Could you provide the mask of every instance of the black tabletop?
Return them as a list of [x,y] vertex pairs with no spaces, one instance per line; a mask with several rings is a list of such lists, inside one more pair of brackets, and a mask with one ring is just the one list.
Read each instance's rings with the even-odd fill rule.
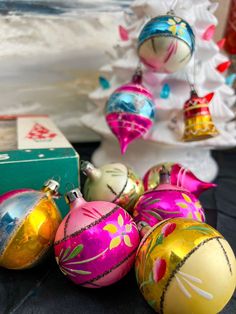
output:
[[[53,252],[50,253],[41,265],[29,270],[20,271],[0,270],[0,314],[45,314],[49,313],[56,314],[73,314],[75,313],[88,314],[94,313],[99,314],[105,313],[118,314],[144,314],[153,313],[153,311],[147,304],[139,292],[135,279],[133,270],[124,278],[119,282],[109,287],[101,289],[86,289],[75,285],[66,278],[59,270],[53,258]],[[218,187],[214,190],[205,192],[201,199],[203,205],[206,209],[208,222],[217,228],[227,239],[236,253],[236,164],[236,150],[214,152],[213,154],[219,165],[220,169],[217,179]],[[98,142],[89,144],[76,144],[75,147],[79,152],[82,159],[89,160],[93,151],[98,146]],[[236,294],[226,307],[220,314],[236,314]]]

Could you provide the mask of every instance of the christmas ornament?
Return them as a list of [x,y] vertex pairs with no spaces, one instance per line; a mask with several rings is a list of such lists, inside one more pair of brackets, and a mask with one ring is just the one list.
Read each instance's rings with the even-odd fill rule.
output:
[[205,221],[204,211],[200,203],[196,197],[184,188],[180,187],[170,184],[170,175],[167,170],[167,169],[163,167],[160,172],[160,184],[155,190],[151,190],[144,193],[139,199],[135,206],[133,214],[134,219],[137,224],[139,228],[144,225],[152,227],[156,224],[165,219],[177,217],[190,218],[200,221]]
[[145,190],[154,189],[159,185],[160,181],[160,172],[163,167],[169,170],[170,176],[170,183],[179,187],[186,189],[192,193],[197,197],[204,191],[211,188],[216,187],[216,184],[212,183],[204,182],[198,179],[189,169],[185,168],[181,165],[176,163],[163,163],[154,166],[147,171],[143,179],[144,187]]
[[48,250],[50,246],[53,242],[56,231],[61,221],[61,215],[54,202],[53,198],[57,193],[59,185],[55,180],[49,180],[44,186],[41,191],[29,190],[15,190],[2,195],[0,199],[0,266],[11,269],[22,269],[31,267],[38,263]]
[[139,68],[134,75],[131,83],[126,84],[116,89],[107,102],[105,111],[106,113],[106,120],[111,130],[118,139],[120,144],[122,154],[124,154],[130,142],[131,142],[147,133],[153,124],[155,115],[155,107],[152,94],[141,84],[142,80],[142,75]]
[[202,36],[202,39],[208,41],[209,41],[213,38],[216,28],[217,27],[213,24],[209,26],[205,31]]
[[138,53],[140,58],[143,63],[158,72],[171,73],[178,71],[188,63],[193,55],[195,43],[195,37],[192,29],[188,23],[183,19],[171,14],[169,14],[162,16],[158,16],[152,19],[145,25],[140,34],[138,40]]
[[87,202],[83,199],[79,190],[75,189],[66,194],[66,199],[69,204],[71,209],[60,225],[57,232],[54,245],[56,260],[62,272],[75,283],[90,288],[97,288],[109,285],[119,280],[128,273],[133,264],[137,247],[139,243],[139,236],[137,228],[133,220],[129,214],[119,206],[109,202],[98,201],[94,202]]
[[105,165],[98,169],[93,166],[90,162],[81,162],[81,168],[82,172],[87,176],[87,179],[84,186],[84,198],[88,201],[92,201],[99,200],[108,201],[116,204],[120,206],[130,212],[132,212],[135,204],[144,191],[143,184],[142,180],[136,175],[132,169],[120,163],[113,163]]
[[209,103],[213,97],[215,93],[211,93],[203,97],[198,96],[195,90],[192,90],[190,99],[185,102],[184,109],[185,129],[183,139],[185,141],[194,141],[201,140],[213,137],[219,134],[219,133],[214,124],[209,110]]
[[152,228],[143,239],[138,249],[135,264],[136,277],[141,292],[148,303],[155,311],[161,314],[215,314],[220,312],[230,299],[235,289],[236,279],[236,273],[235,256],[229,244],[218,231],[206,224],[188,219],[176,218],[164,221]]

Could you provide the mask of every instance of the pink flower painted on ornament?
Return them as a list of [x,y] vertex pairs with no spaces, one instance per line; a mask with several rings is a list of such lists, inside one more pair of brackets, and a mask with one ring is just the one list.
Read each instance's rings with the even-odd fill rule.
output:
[[163,259],[159,259],[159,258],[154,262],[153,267],[153,278],[156,283],[157,283],[165,276],[167,265],[165,260]]
[[124,220],[121,214],[118,217],[117,224],[119,225],[112,224],[108,224],[102,229],[108,231],[112,236],[115,235],[115,237],[113,237],[110,243],[109,248],[111,250],[119,246],[123,240],[126,246],[131,247],[133,246],[130,240],[128,233],[130,233],[132,229],[134,223],[131,222],[131,223],[124,225]]
[[187,194],[183,193],[182,192],[183,200],[178,201],[177,200],[176,205],[183,209],[186,209],[187,213],[187,218],[193,219],[196,218],[200,221],[205,221],[204,213],[203,212],[202,207],[199,201],[193,202],[189,196]]
[[166,237],[170,235],[176,228],[176,224],[174,223],[167,223],[162,229],[161,233],[162,233],[164,237]]

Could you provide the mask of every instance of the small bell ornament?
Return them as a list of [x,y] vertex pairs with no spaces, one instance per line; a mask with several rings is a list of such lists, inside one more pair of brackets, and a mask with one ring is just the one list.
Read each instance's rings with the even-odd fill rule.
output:
[[184,109],[184,114],[185,126],[183,138],[184,141],[196,141],[211,138],[219,134],[219,133],[215,126],[210,113],[209,107],[209,103],[213,97],[215,93],[211,93],[203,97],[199,97],[195,90],[192,88],[190,99],[185,102]]
[[114,163],[108,164],[103,166],[98,169],[93,166],[90,162],[83,161],[81,164],[81,170],[87,177],[85,183],[83,192],[84,198],[88,201],[93,201],[97,200],[111,202],[116,204],[127,210],[128,212],[132,212],[135,204],[144,191],[142,180],[136,175],[132,169],[120,163]]
[[150,91],[145,88],[142,84],[142,74],[140,69],[137,70],[133,77],[131,82],[121,86],[113,92],[106,105],[105,112],[107,123],[113,133],[117,138],[120,144],[121,152],[123,154],[125,153],[129,144],[136,139],[141,137],[147,133],[153,125],[155,116],[155,106],[153,96]]
[[75,283],[82,286],[90,288],[98,288],[110,285],[116,282],[126,275],[133,265],[137,248],[139,244],[139,234],[136,226],[131,216],[122,208],[112,203],[100,201],[86,202],[83,198],[79,190],[75,189],[67,193],[65,197],[70,206],[70,211],[63,220],[57,231],[55,239],[54,247],[56,259],[62,273]]
[[61,221],[61,215],[53,199],[54,196],[58,195],[59,183],[54,180],[48,180],[40,191],[25,189],[11,191],[0,196],[0,202],[0,266],[11,269],[23,269],[35,266],[48,251],[49,248],[53,242],[58,227]]
[[150,190],[144,193],[139,199],[135,206],[133,214],[134,219],[137,224],[139,228],[144,226],[149,226],[151,227],[165,219],[173,218],[177,217],[190,218],[201,222],[205,221],[204,211],[198,199],[192,194],[187,190],[182,187],[179,187],[170,183],[170,175],[167,169],[163,167],[160,173],[160,183],[158,187],[154,190]]
[[179,187],[186,189],[197,197],[203,192],[211,188],[216,187],[216,184],[202,181],[195,176],[190,170],[177,163],[165,163],[159,164],[154,166],[147,171],[143,179],[144,187],[145,191],[157,188],[160,183],[160,172],[163,167],[169,170],[170,176],[170,183]]
[[151,229],[142,240],[138,249],[135,262],[135,269],[137,282],[140,290],[149,305],[157,312],[161,314],[213,314],[220,313],[223,308],[227,304],[234,292],[236,284],[236,266],[234,254],[229,244],[218,231],[206,224],[189,219],[179,218],[176,218],[163,221]]
[[195,45],[195,37],[192,28],[186,21],[179,17],[175,16],[172,11],[165,15],[156,17],[150,20],[143,28],[138,39],[138,52],[140,59],[145,65],[158,72],[165,73],[173,73],[183,68],[190,60],[193,54]]

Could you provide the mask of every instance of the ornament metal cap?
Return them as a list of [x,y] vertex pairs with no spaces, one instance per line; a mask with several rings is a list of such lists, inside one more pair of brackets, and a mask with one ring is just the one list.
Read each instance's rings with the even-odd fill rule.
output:
[[59,182],[55,180],[51,179],[50,179],[48,180],[44,183],[43,189],[44,188],[46,188],[54,192],[57,192],[60,186]]
[[160,184],[170,184],[170,174],[168,170],[165,166],[162,166],[160,172]]
[[91,178],[92,179],[96,180],[96,179],[100,178],[101,174],[101,171],[98,169],[91,163],[87,161],[82,160],[81,163],[81,170],[83,173],[85,175]]
[[82,194],[80,190],[77,188],[74,189],[66,193],[64,197],[65,197],[65,200],[67,204],[70,204],[76,200],[76,199],[81,198],[82,198]]
[[81,167],[81,172],[82,170],[83,174],[87,175],[87,174],[95,169],[94,165],[88,161],[81,160],[81,165],[80,163]]

